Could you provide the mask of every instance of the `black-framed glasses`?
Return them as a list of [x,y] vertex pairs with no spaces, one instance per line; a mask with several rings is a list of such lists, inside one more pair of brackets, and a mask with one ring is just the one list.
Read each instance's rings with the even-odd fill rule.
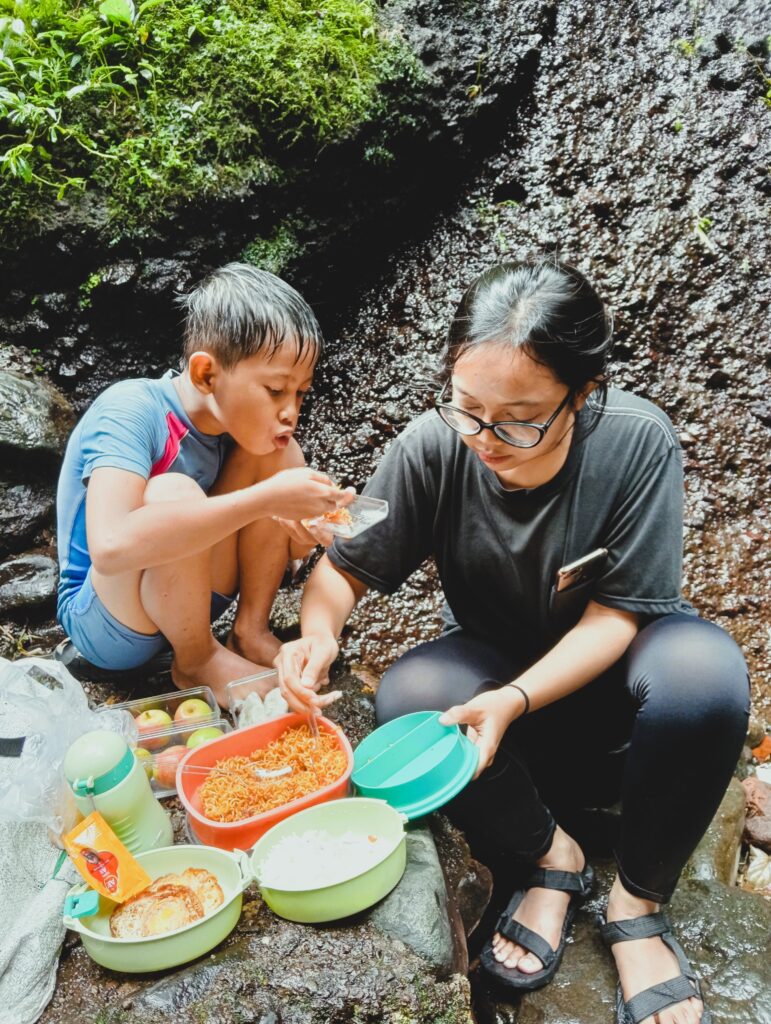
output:
[[446,425],[458,433],[467,436],[477,435],[487,428],[499,439],[512,446],[523,448],[531,448],[539,444],[559,414],[567,404],[571,396],[570,390],[546,422],[540,423],[521,421],[495,421],[487,423],[476,416],[443,401],[450,384],[448,380],[434,404],[438,413]]

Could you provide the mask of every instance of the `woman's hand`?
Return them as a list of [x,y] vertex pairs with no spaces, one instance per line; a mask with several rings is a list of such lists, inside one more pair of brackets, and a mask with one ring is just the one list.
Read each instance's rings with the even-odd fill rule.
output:
[[338,699],[342,695],[339,690],[320,696],[316,691],[329,681],[329,669],[339,652],[339,646],[332,635],[310,635],[283,645],[274,661],[274,666],[278,673],[280,690],[291,710],[304,714],[319,714],[321,709]]
[[288,520],[274,515],[274,520],[281,526],[290,537],[291,545],[290,551],[293,558],[303,558],[320,544],[325,548],[329,547],[334,539],[334,535],[329,528],[321,524],[315,526],[305,525],[301,520]]
[[503,688],[489,691],[478,695],[463,705],[452,707],[439,718],[441,725],[466,724],[468,727],[467,736],[477,745],[479,752],[479,762],[474,778],[476,779],[491,763],[507,727],[524,711],[524,701],[514,688]]

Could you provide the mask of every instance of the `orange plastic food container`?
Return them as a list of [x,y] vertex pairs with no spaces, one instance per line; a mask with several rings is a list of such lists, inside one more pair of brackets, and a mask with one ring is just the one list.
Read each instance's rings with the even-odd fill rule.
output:
[[213,767],[218,760],[233,756],[249,756],[253,751],[265,747],[288,729],[300,726],[308,722],[306,717],[295,712],[246,728],[237,730],[193,749],[180,762],[176,776],[177,793],[185,809],[191,837],[201,843],[229,851],[236,849],[248,850],[274,825],[300,810],[327,801],[348,796],[350,778],[353,768],[353,751],[347,738],[340,728],[324,717],[316,718],[319,730],[333,735],[346,756],[347,764],[343,775],[335,782],[317,791],[274,809],[236,822],[227,823],[214,821],[203,816],[198,790],[206,778],[205,769]]

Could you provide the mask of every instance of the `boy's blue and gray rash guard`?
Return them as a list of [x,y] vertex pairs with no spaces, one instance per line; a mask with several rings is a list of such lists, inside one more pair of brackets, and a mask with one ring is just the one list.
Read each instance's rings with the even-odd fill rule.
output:
[[[390,594],[427,558],[434,555],[450,613],[448,621],[496,644],[511,645],[532,658],[540,656],[578,620],[590,598],[604,605],[653,617],[677,611],[694,611],[681,595],[683,524],[682,452],[668,417],[649,401],[610,388],[606,408],[587,437],[585,429],[597,410],[591,397],[580,413],[567,459],[555,477],[537,488],[507,490],[496,476],[432,410],[417,419],[390,445],[363,493],[389,501],[389,517],[351,540],[336,540],[328,552],[332,562],[372,588]],[[610,554],[596,579],[558,593],[554,587],[557,569],[603,546]]]
[[159,379],[136,379],[117,383],[104,391],[82,417],[69,439],[59,479],[57,495],[57,538],[60,572],[58,595],[58,613],[80,590],[91,565],[86,532],[86,490],[89,478],[95,469],[105,467],[127,470],[146,479],[170,471],[183,474],[195,480],[206,493],[218,477],[231,442],[229,435],[206,435],[195,429],[184,409],[173,382],[178,372],[170,370]]

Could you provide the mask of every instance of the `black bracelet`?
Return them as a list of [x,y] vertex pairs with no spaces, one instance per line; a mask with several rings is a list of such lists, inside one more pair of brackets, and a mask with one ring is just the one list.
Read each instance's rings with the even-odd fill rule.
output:
[[524,689],[513,681],[505,685],[510,686],[519,691],[523,697],[525,702],[525,709],[523,714],[528,714],[530,707],[530,701],[528,695]]

